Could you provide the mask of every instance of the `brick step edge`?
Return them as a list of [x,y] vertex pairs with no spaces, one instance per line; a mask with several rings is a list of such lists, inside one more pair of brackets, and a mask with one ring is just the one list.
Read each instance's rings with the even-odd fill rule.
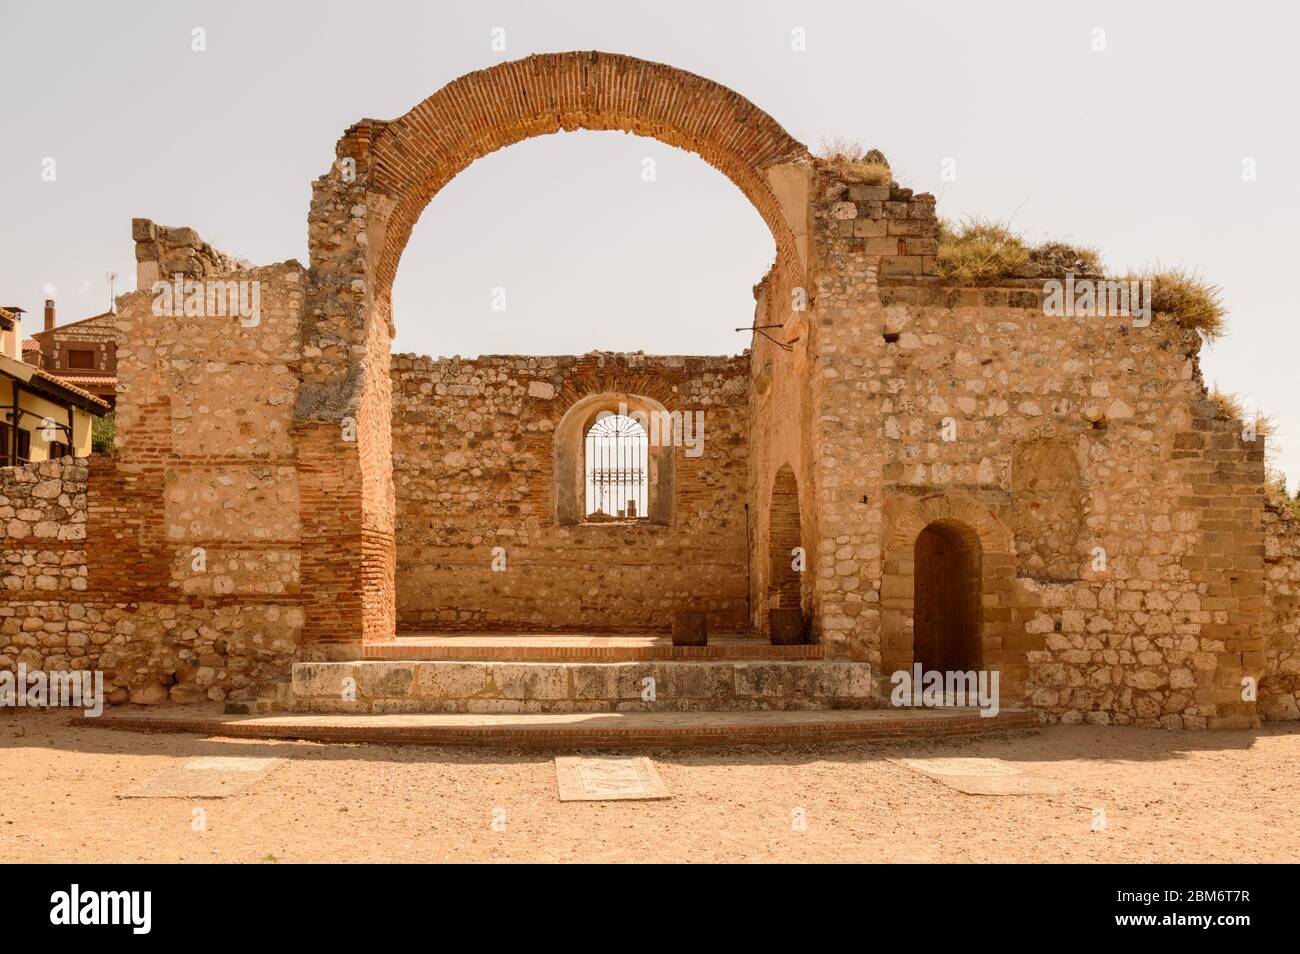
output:
[[365,647],[360,661],[423,662],[445,661],[452,662],[618,662],[665,661],[816,661],[826,659],[824,647],[813,644],[790,646],[741,646],[724,644],[715,646],[609,647],[407,647],[378,644]]
[[76,717],[70,721],[76,726],[148,733],[190,733],[233,738],[288,739],[326,743],[357,743],[545,749],[712,746],[813,744],[858,741],[950,738],[1038,732],[1041,726],[1039,714],[1032,711],[1013,711],[989,718],[967,715],[917,720],[902,718],[890,721],[797,723],[756,726],[594,727],[577,725],[565,727],[527,728],[515,725],[467,726],[402,726],[394,715],[395,725],[387,726],[232,722],[219,719],[171,719],[124,717],[98,718]]

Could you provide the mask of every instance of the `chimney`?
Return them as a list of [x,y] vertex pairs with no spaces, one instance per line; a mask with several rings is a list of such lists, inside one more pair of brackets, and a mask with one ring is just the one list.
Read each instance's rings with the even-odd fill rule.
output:
[[56,327],[55,304],[54,299],[48,297],[44,302],[44,330],[47,332],[52,330]]

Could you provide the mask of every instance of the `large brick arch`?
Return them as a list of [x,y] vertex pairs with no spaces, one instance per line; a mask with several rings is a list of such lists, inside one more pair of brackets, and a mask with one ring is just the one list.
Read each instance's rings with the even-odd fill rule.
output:
[[776,248],[775,289],[787,301],[794,286],[806,287],[809,151],[770,117],[739,94],[692,73],[626,56],[593,51],[532,56],[466,75],[448,84],[397,120],[361,120],[338,141],[332,169],[314,183],[308,238],[311,262],[302,335],[302,381],[295,416],[304,548],[300,578],[308,606],[303,638],[304,656],[314,658],[351,654],[360,642],[392,638],[395,630],[393,529],[395,508],[391,465],[389,345],[393,333],[391,286],[413,226],[433,196],[472,161],[523,139],[569,130],[619,130],[645,136],[694,152],[729,177],[753,204],[771,230]]
[[808,156],[808,151],[768,115],[735,92],[712,81],[675,68],[622,55],[589,51],[532,56],[468,74],[448,84],[393,122],[364,121],[370,128],[370,188],[394,200],[375,270],[377,296],[387,295],[413,226],[432,196],[474,160],[504,147],[535,136],[580,129],[623,131],[649,137],[695,153],[727,175],[752,202],[772,231],[779,257],[795,257],[795,236],[763,171],[769,167]]

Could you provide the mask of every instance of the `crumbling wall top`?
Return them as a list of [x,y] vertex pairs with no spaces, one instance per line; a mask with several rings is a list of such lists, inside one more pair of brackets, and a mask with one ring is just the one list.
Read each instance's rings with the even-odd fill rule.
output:
[[203,278],[251,267],[251,263],[215,249],[201,238],[194,229],[186,227],[168,227],[159,225],[148,219],[136,218],[131,221],[137,264],[137,289],[148,289],[157,281],[180,274],[187,278]]

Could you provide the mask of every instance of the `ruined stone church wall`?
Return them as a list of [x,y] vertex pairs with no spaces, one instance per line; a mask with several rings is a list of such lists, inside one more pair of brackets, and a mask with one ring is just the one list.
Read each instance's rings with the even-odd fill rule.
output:
[[[756,289],[755,325],[767,328],[766,334],[754,334],[749,388],[751,461],[748,493],[750,533],[750,590],[751,628],[766,634],[773,593],[773,566],[780,561],[795,567],[797,557],[783,544],[773,553],[773,540],[793,541],[796,534],[781,529],[796,519],[803,569],[799,571],[801,607],[812,627],[812,579],[817,571],[816,514],[808,436],[811,432],[808,393],[808,326],[803,314],[791,308],[795,287],[774,268]],[[774,497],[782,468],[788,468],[793,477],[798,506]],[[815,641],[818,635],[810,627],[809,637]]]
[[[896,394],[879,402],[885,496],[961,489],[987,506],[1015,536],[1015,588],[1000,594],[1000,611],[1012,625],[1003,638],[1001,662],[1008,685],[1024,687],[1025,699],[1062,721],[1134,721],[1198,726],[1239,713],[1243,676],[1258,669],[1262,440],[1253,447],[1240,439],[1240,423],[1220,416],[1217,404],[1206,399],[1195,365],[1196,335],[1166,321],[1144,329],[1049,318],[1038,308],[886,306],[883,317],[900,336],[882,363],[881,391]],[[953,426],[952,440],[944,439],[945,421]]]
[[1265,588],[1271,615],[1266,628],[1265,645],[1265,674],[1260,684],[1259,709],[1264,718],[1275,721],[1300,719],[1300,518],[1290,509],[1270,500],[1264,515],[1265,543]]
[[[398,621],[400,631],[556,631],[637,632],[669,630],[674,609],[706,609],[712,631],[742,630],[747,625],[747,552],[744,502],[748,478],[748,357],[692,357],[594,353],[576,357],[487,356],[474,360],[395,356],[392,370]],[[591,395],[636,394],[657,401],[669,412],[704,412],[703,454],[689,457],[684,446],[674,449],[675,491],[670,525],[611,523],[556,524],[555,449],[556,426],[573,405]],[[506,569],[493,571],[494,549],[498,548]]]
[[1004,672],[1004,704],[1029,700],[1055,720],[1205,726],[1250,724],[1255,708],[1242,698],[1242,678],[1263,671],[1263,441],[1244,441],[1239,422],[1223,418],[1206,396],[1196,363],[1197,335],[1162,317],[1146,328],[1121,319],[1062,319],[1043,314],[1041,281],[1010,282],[999,288],[949,288],[933,277],[934,218],[907,189],[882,192],[826,180],[815,213],[819,264],[817,294],[818,487],[823,555],[860,542],[870,555],[842,577],[824,565],[817,579],[822,629],[831,648],[877,662],[890,657],[889,639],[910,645],[912,594],[881,587],[885,578],[910,579],[912,553],[876,549],[921,499],[962,495],[979,502],[1011,541],[1007,552],[985,557],[985,572],[997,578],[984,595],[985,658]]
[[881,664],[881,590],[884,527],[881,399],[888,394],[877,379],[877,362],[884,356],[883,315],[876,284],[880,272],[930,272],[937,247],[933,197],[889,186],[845,183],[820,170],[811,200],[810,267],[812,278],[808,324],[808,444],[817,528],[812,585],[815,611],[814,630],[828,653]]
[[[243,696],[288,677],[302,624],[296,453],[289,429],[298,386],[299,338],[305,270],[297,263],[219,272],[212,267],[226,258],[212,251],[197,257],[187,279],[257,283],[244,288],[245,300],[258,306],[247,315],[210,313],[207,301],[168,315],[150,285],[118,299],[120,336],[116,453],[73,463],[36,465],[32,478],[6,473],[0,484],[32,488],[22,509],[60,507],[60,520],[86,538],[42,541],[22,574],[10,574],[0,595],[0,666],[23,661],[31,668],[102,668],[111,700],[153,703]],[[186,256],[175,248],[157,250],[159,237],[190,230],[161,230],[136,220],[137,254],[143,275],[161,270],[156,255],[166,255],[167,268],[183,268]],[[59,494],[44,496],[57,480]],[[38,469],[58,466],[57,476]]]

